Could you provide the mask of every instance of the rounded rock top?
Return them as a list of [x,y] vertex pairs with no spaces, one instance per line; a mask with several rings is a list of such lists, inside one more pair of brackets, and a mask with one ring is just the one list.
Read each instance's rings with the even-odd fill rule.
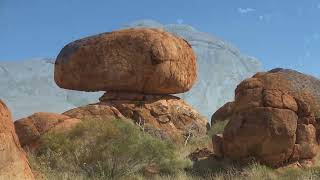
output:
[[68,44],[62,49],[57,58],[55,64],[54,78],[57,85],[61,88],[84,91],[109,91],[136,92],[150,94],[171,94],[182,93],[190,90],[197,77],[197,69],[196,56],[188,42],[181,38],[167,32],[161,29],[145,28],[128,29],[104,33],[77,40]]

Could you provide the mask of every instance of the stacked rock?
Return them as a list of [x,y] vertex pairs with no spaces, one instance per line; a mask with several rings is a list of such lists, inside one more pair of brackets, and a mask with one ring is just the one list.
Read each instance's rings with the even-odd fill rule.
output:
[[11,116],[11,113],[5,104],[0,100],[0,179],[18,179],[33,180],[34,178],[32,173],[25,153],[21,147],[18,138],[16,134]]
[[148,131],[162,137],[168,136],[172,139],[179,139],[193,135],[204,135],[206,132],[207,120],[182,100],[169,94],[183,93],[190,90],[197,77],[197,67],[195,55],[190,45],[183,39],[159,29],[140,28],[142,29],[129,29],[100,34],[75,41],[65,46],[58,55],[55,65],[55,81],[61,88],[84,91],[107,91],[100,99],[100,103],[77,108],[66,112],[63,114],[76,118],[97,118],[114,117],[121,118],[123,117],[132,119],[145,130],[149,129]]
[[274,167],[285,165],[287,163],[307,163],[309,166],[311,161],[318,153],[318,148],[317,134],[319,134],[319,123],[316,116],[319,114],[320,96],[320,81],[315,78],[292,70],[280,69],[275,69],[265,73],[259,73],[239,84],[235,92],[235,100],[232,107],[232,114],[229,116],[230,120],[224,130],[223,135],[215,136],[213,139],[214,147],[222,151],[223,156],[235,160],[246,161],[252,157],[261,162]]

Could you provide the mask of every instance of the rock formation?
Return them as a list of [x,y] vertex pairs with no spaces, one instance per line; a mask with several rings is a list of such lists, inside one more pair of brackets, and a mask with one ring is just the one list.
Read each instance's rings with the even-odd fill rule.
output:
[[116,118],[127,118],[131,119],[145,131],[154,136],[163,139],[170,139],[176,142],[185,140],[189,138],[193,138],[196,136],[205,136],[207,129],[207,120],[181,99],[177,97],[168,95],[149,95],[129,93],[107,93],[100,98],[100,103],[88,105],[67,111],[64,114],[71,117],[82,119],[100,119],[113,117]]
[[262,70],[262,65],[258,59],[244,55],[239,50],[228,43],[212,35],[200,31],[191,26],[183,24],[172,24],[164,25],[152,20],[139,20],[127,24],[124,28],[141,28],[145,27],[162,28],[167,31],[183,38],[188,41],[197,56],[198,72],[198,77],[196,82],[190,91],[177,95],[193,106],[198,111],[209,119],[211,118],[212,113],[227,102],[234,100],[234,90],[241,81],[253,75],[257,72]]
[[59,54],[55,63],[55,81],[61,88],[84,91],[122,91],[155,94],[167,94],[182,93],[190,90],[196,79],[197,75],[197,70],[196,59],[191,47],[186,41],[167,32],[157,29],[142,28],[140,29],[129,29],[100,34],[75,41],[65,46]]
[[16,134],[10,112],[6,105],[0,100],[0,179],[23,179],[30,180],[34,179],[33,175],[29,166],[28,161],[24,152],[20,145],[18,138]]
[[211,125],[212,125],[217,122],[220,121],[224,121],[228,120],[231,116],[233,112],[234,102],[229,102],[227,103],[220,108],[212,115],[211,120]]
[[132,119],[142,130],[162,139],[169,139],[175,142],[182,142],[186,143],[192,138],[196,136],[205,136],[208,124],[207,120],[181,99],[169,94],[184,92],[190,89],[194,83],[197,76],[196,67],[196,59],[192,49],[188,43],[181,38],[172,35],[162,30],[147,28],[141,29],[131,29],[112,32],[89,37],[71,43],[62,49],[55,64],[55,79],[58,85],[64,88],[95,91],[103,90],[107,91],[100,99],[100,103],[91,104],[70,110],[62,114],[67,116],[84,120],[88,118],[93,119],[108,119],[112,118],[125,119]]
[[[271,166],[281,166],[287,163],[299,161],[310,160],[314,158],[318,152],[317,134],[319,133],[318,123],[315,116],[319,113],[320,93],[320,80],[315,78],[292,70],[282,69],[275,69],[265,73],[258,73],[252,77],[240,83],[235,91],[235,99],[233,108],[231,118],[224,130],[222,143],[219,144],[222,146],[224,156],[235,160],[246,161],[253,157],[261,162]],[[215,146],[220,146],[216,142]]]
[[[163,25],[154,21],[150,20],[148,21],[136,21],[128,24],[125,28],[138,27],[147,27],[162,28],[169,32],[176,34],[186,39],[193,49],[197,57],[198,69],[198,79],[190,91],[178,95],[203,115],[210,119],[213,112],[227,102],[232,100],[234,96],[233,91],[242,80],[251,76],[262,69],[259,61],[253,58],[243,55],[240,51],[224,41],[214,36],[200,31],[190,26],[178,24]],[[39,59],[41,58],[18,61],[0,61],[0,80],[3,84],[0,88],[0,96],[12,111],[14,120],[26,117],[37,112],[44,112],[61,113],[69,109],[88,104],[98,102],[98,98],[104,93],[96,92],[84,92],[61,89],[55,84],[53,74],[55,59]]]
[[64,130],[67,130],[75,126],[77,123],[81,122],[80,120],[75,118],[71,118],[65,115],[56,114],[52,113],[38,112],[28,117],[20,119],[14,122],[15,129],[20,141],[22,147],[26,147],[32,150],[36,149],[39,145],[39,141],[41,136],[48,132]]

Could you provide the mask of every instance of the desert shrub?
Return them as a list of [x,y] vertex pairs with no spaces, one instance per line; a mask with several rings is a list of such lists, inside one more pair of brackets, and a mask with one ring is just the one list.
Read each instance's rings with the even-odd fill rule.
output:
[[313,180],[320,179],[320,168],[318,167],[315,167],[311,168],[288,168],[283,170],[279,172],[279,178],[277,179],[286,180],[290,180],[294,179],[301,180]]
[[160,140],[142,132],[135,125],[119,120],[87,120],[78,125],[69,132],[59,133],[49,133],[42,137],[43,144],[39,152],[33,157],[33,164],[39,164],[32,166],[47,174],[56,174],[56,177],[62,174],[72,174],[81,175],[79,179],[83,177],[95,179],[117,179],[143,172],[143,169],[150,164],[157,164],[160,174],[170,174],[182,169],[188,164],[188,160],[180,159],[177,154],[175,145],[167,141]]
[[[199,145],[199,139],[192,140],[187,146],[181,145],[179,147],[167,141],[160,140],[142,132],[137,126],[120,120],[85,120],[69,132],[59,133],[49,133],[42,137],[43,145],[38,153],[29,153],[29,161],[33,170],[44,174],[48,179],[71,180],[102,179],[135,179],[139,180],[148,179],[172,179],[183,180],[188,179],[196,180],[200,179],[243,180],[251,180],[260,179],[265,180],[320,179],[320,170],[319,166],[314,168],[296,169],[298,168],[286,168],[282,170],[274,170],[258,163],[253,163],[247,166],[240,166],[236,164],[220,160],[204,162],[204,166],[209,169],[203,172],[196,168],[197,162],[186,171],[183,169],[189,165],[190,161],[185,160],[186,152],[194,148]],[[151,177],[147,176],[143,173],[144,168],[151,164],[158,164],[160,174]],[[226,123],[220,122],[221,124],[214,127],[213,133],[220,133]],[[205,144],[208,139],[205,137],[201,137],[201,141]]]
[[229,121],[225,120],[227,121],[217,121],[216,123],[212,124],[210,130],[208,131],[208,135],[211,137],[216,134],[222,134],[224,130],[225,127]]

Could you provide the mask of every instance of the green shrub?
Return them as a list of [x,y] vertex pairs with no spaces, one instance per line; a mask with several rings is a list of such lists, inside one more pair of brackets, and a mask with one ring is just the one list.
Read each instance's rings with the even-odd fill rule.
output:
[[33,157],[33,164],[39,164],[33,166],[48,175],[53,174],[57,177],[62,174],[80,174],[84,177],[95,179],[117,179],[142,172],[145,167],[151,164],[157,164],[161,174],[168,174],[173,173],[182,169],[189,163],[183,159],[179,159],[176,152],[176,148],[172,143],[154,138],[149,135],[142,132],[134,125],[120,120],[87,120],[78,125],[68,133],[49,133],[42,137],[43,144],[39,152]]
[[[282,170],[274,170],[262,165],[256,163],[246,166],[239,166],[235,164],[220,160],[212,161],[208,160],[207,168],[208,172],[201,172],[194,165],[191,170],[183,171],[191,163],[185,159],[189,150],[194,148],[200,144],[204,144],[209,140],[205,137],[195,139],[186,146],[182,145],[179,147],[169,142],[157,139],[141,131],[135,125],[119,120],[87,120],[78,125],[69,132],[59,133],[49,133],[42,137],[43,145],[38,153],[29,153],[29,161],[33,170],[43,173],[49,179],[69,180],[106,179],[135,179],[140,180],[149,179],[162,180],[160,179],[195,180],[201,179],[242,180],[251,180],[260,179],[265,180],[320,179],[320,167],[299,169],[293,168],[286,168]],[[158,165],[160,174],[152,177],[144,175],[143,171],[146,166],[154,163]],[[226,122],[217,122],[211,131],[212,134],[221,133]]]
[[225,120],[227,121],[219,121],[213,124],[212,124],[211,128],[208,132],[208,135],[211,137],[216,134],[222,134],[224,130],[225,127],[229,121]]

